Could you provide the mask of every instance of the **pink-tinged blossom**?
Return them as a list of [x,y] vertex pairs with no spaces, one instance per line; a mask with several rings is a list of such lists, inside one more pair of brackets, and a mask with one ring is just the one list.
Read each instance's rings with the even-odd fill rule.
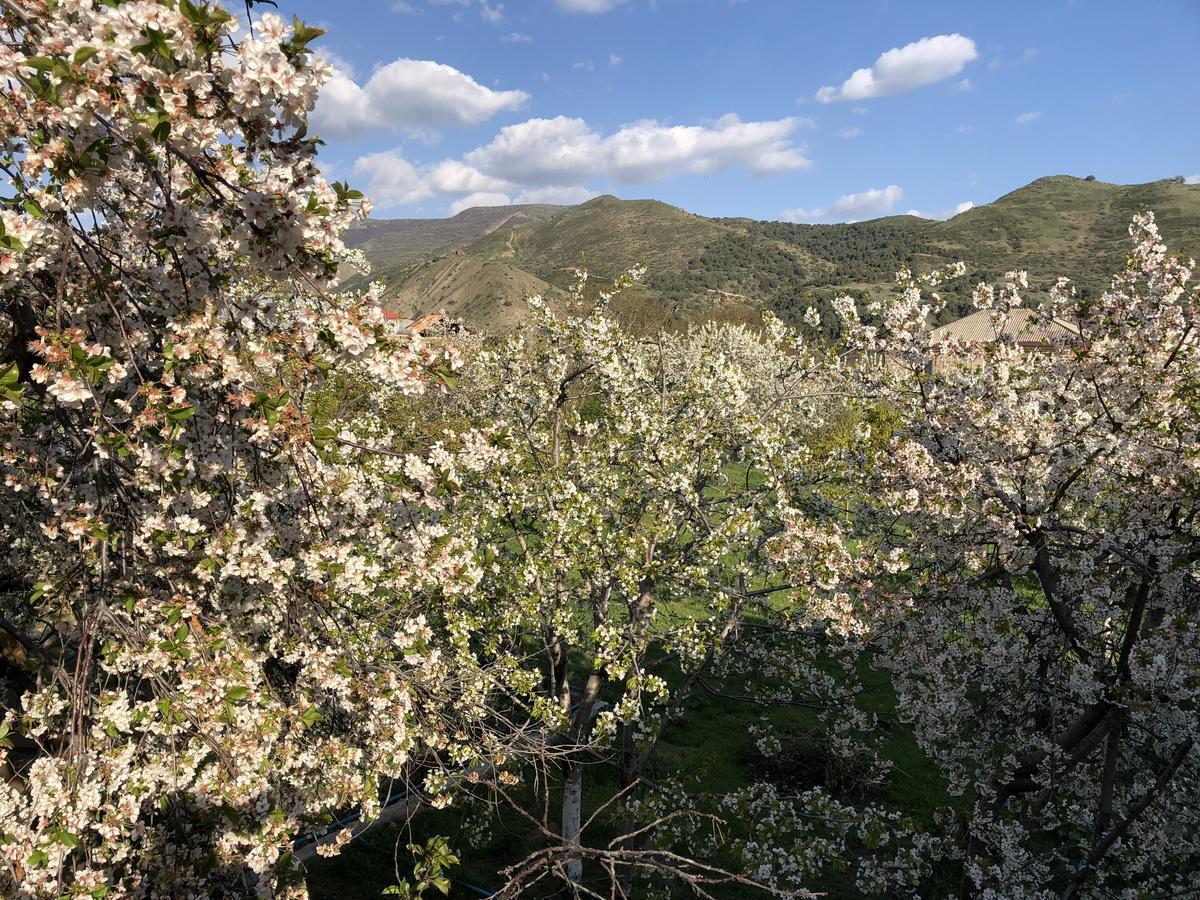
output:
[[[329,69],[285,21],[268,12],[250,34],[215,4],[14,0],[5,3],[0,52],[2,160],[19,201],[0,210],[0,283],[6,298],[0,328],[15,357],[0,363],[0,529],[5,624],[30,651],[5,673],[0,761],[22,774],[0,784],[0,895],[33,898],[67,896],[152,897],[217,894],[296,897],[304,891],[298,871],[279,862],[294,839],[355,808],[374,815],[380,779],[401,778],[434,745],[467,760],[473,751],[439,731],[442,701],[464,695],[469,673],[446,658],[418,616],[431,596],[469,592],[481,576],[471,540],[447,536],[435,519],[454,503],[459,466],[478,473],[505,456],[487,433],[447,438],[420,479],[408,479],[396,460],[408,449],[380,411],[445,379],[459,364],[454,354],[407,333],[379,309],[374,294],[335,293],[336,268],[348,256],[339,235],[363,208],[357,194],[324,179],[301,126]],[[376,406],[342,416],[317,402],[348,382],[371,385]]]

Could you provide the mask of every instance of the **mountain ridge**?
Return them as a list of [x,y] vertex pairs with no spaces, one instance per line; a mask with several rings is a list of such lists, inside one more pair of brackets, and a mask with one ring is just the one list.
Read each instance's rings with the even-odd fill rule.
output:
[[583,266],[601,283],[638,264],[647,266],[646,279],[614,305],[615,314],[644,328],[677,327],[709,317],[755,322],[767,308],[790,320],[815,303],[833,330],[829,301],[837,292],[872,293],[892,289],[894,271],[905,265],[921,271],[961,259],[968,264],[967,277],[943,288],[950,319],[967,310],[972,286],[1015,268],[1028,269],[1034,291],[1048,287],[1061,274],[1072,278],[1083,291],[1100,291],[1123,262],[1129,246],[1127,229],[1134,212],[1152,208],[1171,250],[1200,249],[1200,187],[1174,178],[1128,186],[1066,175],[1042,177],[991,201],[941,221],[901,214],[852,223],[812,224],[757,220],[745,217],[707,218],[656,200],[624,200],[605,194],[575,206],[479,207],[446,219],[371,220],[348,234],[348,244],[363,249],[384,286],[383,300],[404,315],[442,310],[482,330],[508,330],[524,315],[523,295],[532,292],[556,300]]

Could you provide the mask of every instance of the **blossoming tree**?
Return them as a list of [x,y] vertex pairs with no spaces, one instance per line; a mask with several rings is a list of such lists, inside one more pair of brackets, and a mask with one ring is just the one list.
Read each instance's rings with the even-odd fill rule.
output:
[[898,690],[900,710],[964,804],[946,833],[957,842],[965,893],[988,897],[1175,896],[1200,889],[1197,798],[1200,794],[1200,721],[1196,714],[1200,658],[1197,512],[1200,508],[1200,339],[1197,332],[1200,295],[1187,285],[1194,263],[1168,253],[1149,214],[1130,226],[1135,249],[1102,297],[1084,300],[1062,279],[1037,311],[1048,345],[1035,351],[1016,345],[1003,326],[1023,302],[1024,274],[1014,272],[1003,287],[978,286],[974,303],[992,317],[999,339],[983,346],[934,341],[927,321],[937,299],[925,299],[916,280],[873,310],[872,325],[863,324],[849,301],[841,304],[856,346],[887,363],[872,376],[877,396],[901,411],[906,422],[864,486],[868,503],[860,518],[864,556],[886,562],[864,586],[864,612],[873,629],[890,631],[883,657]]
[[[628,894],[636,872],[683,878],[723,877],[698,858],[673,857],[654,839],[655,825],[637,818],[642,777],[663,733],[717,661],[736,647],[744,623],[769,617],[778,603],[795,612],[794,623],[844,622],[848,598],[836,590],[845,555],[828,509],[815,495],[826,469],[809,440],[834,408],[829,382],[816,376],[822,363],[795,335],[773,323],[763,336],[742,327],[708,325],[687,333],[638,339],[606,314],[604,303],[581,313],[578,293],[566,315],[539,308],[535,327],[467,360],[457,400],[468,417],[504,429],[510,457],[502,470],[467,480],[449,527],[477,537],[483,548],[485,575],[476,591],[453,598],[446,614],[458,623],[463,652],[501,661],[497,672],[507,697],[544,729],[545,753],[562,778],[561,816],[541,823],[548,846],[510,871],[509,890],[550,873],[578,883],[589,859]],[[617,770],[619,839],[606,849],[583,836],[585,770],[598,759],[610,761]],[[782,539],[808,570],[785,580],[770,549]],[[654,816],[660,826],[697,813],[686,804]],[[826,682],[814,666],[800,673],[798,690]],[[591,810],[609,799],[592,796]]]
[[0,768],[0,894],[13,897],[136,896],[303,892],[286,853],[294,836],[324,826],[336,811],[377,809],[379,779],[400,776],[417,746],[448,746],[437,725],[460,694],[411,601],[427,584],[452,595],[479,577],[468,548],[443,537],[429,513],[452,501],[459,466],[482,467],[496,452],[482,435],[446,443],[429,463],[404,453],[379,417],[314,423],[309,403],[332,369],[370,379],[382,393],[414,394],[450,374],[454,356],[423,345],[384,316],[370,297],[325,292],[345,254],[340,237],[361,196],[320,176],[304,118],[328,67],[307,52],[318,31],[265,14],[248,36],[219,6],[196,2],[2,0],[0,165],[8,188],[0,204],[0,403]]

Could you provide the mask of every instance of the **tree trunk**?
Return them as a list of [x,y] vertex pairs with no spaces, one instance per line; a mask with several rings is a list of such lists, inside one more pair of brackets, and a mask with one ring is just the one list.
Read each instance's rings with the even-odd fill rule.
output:
[[[621,790],[629,790],[622,802],[623,807],[620,812],[621,846],[627,850],[638,850],[641,840],[630,836],[637,830],[639,824],[636,815],[628,809],[627,804],[638,797],[640,786],[634,787],[640,779],[642,767],[646,758],[638,750],[634,741],[631,727],[623,728],[620,780]],[[636,867],[630,865],[620,867],[617,874],[619,888],[624,897],[634,897]]]
[[[578,847],[581,824],[582,798],[582,763],[572,761],[567,768],[564,779],[561,834],[565,847]],[[574,883],[582,882],[583,869],[582,858],[577,855],[568,857],[566,865],[567,878]]]
[[[592,668],[578,701],[572,706],[572,693],[567,677],[567,650],[564,644],[555,648],[562,653],[557,667],[561,674],[560,701],[564,710],[570,713],[572,721],[569,736],[573,749],[564,765],[564,778],[561,821],[561,839],[568,852],[566,876],[573,883],[581,883],[583,874],[582,857],[569,851],[581,847],[583,751],[593,724],[593,712],[608,674],[602,669]],[[613,586],[608,585],[594,598],[593,621],[597,628],[608,619],[608,605]]]

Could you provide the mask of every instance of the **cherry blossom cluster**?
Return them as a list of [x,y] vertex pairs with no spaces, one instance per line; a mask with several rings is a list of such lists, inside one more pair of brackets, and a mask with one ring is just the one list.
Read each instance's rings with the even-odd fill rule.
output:
[[[561,313],[534,298],[534,325],[498,345],[484,347],[467,358],[454,406],[463,420],[505,431],[509,453],[506,464],[465,481],[461,500],[444,520],[453,533],[473,536],[484,549],[484,574],[476,590],[450,598],[445,612],[456,622],[463,652],[483,663],[497,658],[501,692],[542,728],[538,751],[549,754],[567,782],[561,820],[551,824],[566,846],[587,840],[579,834],[583,773],[596,753],[616,765],[624,794],[617,808],[628,832],[639,830],[639,780],[661,737],[705,678],[739,653],[743,624],[788,610],[795,622],[824,622],[837,604],[838,573],[848,562],[837,531],[814,493],[828,467],[809,441],[836,405],[814,349],[772,319],[763,331],[709,324],[685,333],[642,338],[625,330],[608,312],[607,303],[635,272],[590,306],[584,299],[581,282]],[[788,534],[791,568],[780,565],[769,549]],[[634,879],[636,866],[624,865],[620,879]],[[573,878],[582,870],[570,860],[564,870]]]
[[[288,853],[293,841],[354,810],[375,814],[383,781],[403,777],[432,752],[468,758],[446,721],[473,702],[463,670],[440,652],[423,597],[469,591],[482,575],[473,542],[438,523],[467,474],[498,464],[505,453],[489,430],[449,436],[417,453],[387,424],[385,404],[450,383],[459,361],[453,350],[424,343],[380,310],[374,294],[331,293],[337,266],[348,258],[339,235],[366,207],[359,194],[322,177],[304,119],[328,68],[307,50],[320,31],[267,14],[251,30],[212,2],[5,0],[0,15],[0,167],[8,183],[0,219],[0,342],[0,629],[6,650],[0,681],[0,895],[16,897],[300,896],[304,884]],[[320,412],[338,380],[372,385],[372,403],[348,417]]]
[[[854,520],[858,553],[875,564],[858,578],[857,613],[875,634],[899,697],[899,710],[965,810],[952,821],[966,878],[978,896],[1047,897],[1178,895],[1200,888],[1196,795],[1200,782],[1200,723],[1195,714],[1200,673],[1199,582],[1200,437],[1195,427],[1200,383],[1199,293],[1188,285],[1195,263],[1166,250],[1150,213],[1134,218],[1129,261],[1100,298],[1083,297],[1062,278],[1045,298],[1029,297],[1025,273],[1011,272],[1001,286],[978,285],[974,303],[992,319],[997,339],[980,343],[937,339],[930,321],[939,304],[912,275],[902,275],[898,292],[860,315],[849,300],[840,303],[853,348],[873,363],[862,368],[867,402],[886,404],[901,416],[884,452],[860,456],[863,501]],[[1017,341],[1025,328],[1007,326],[1031,308],[1037,339]]]

